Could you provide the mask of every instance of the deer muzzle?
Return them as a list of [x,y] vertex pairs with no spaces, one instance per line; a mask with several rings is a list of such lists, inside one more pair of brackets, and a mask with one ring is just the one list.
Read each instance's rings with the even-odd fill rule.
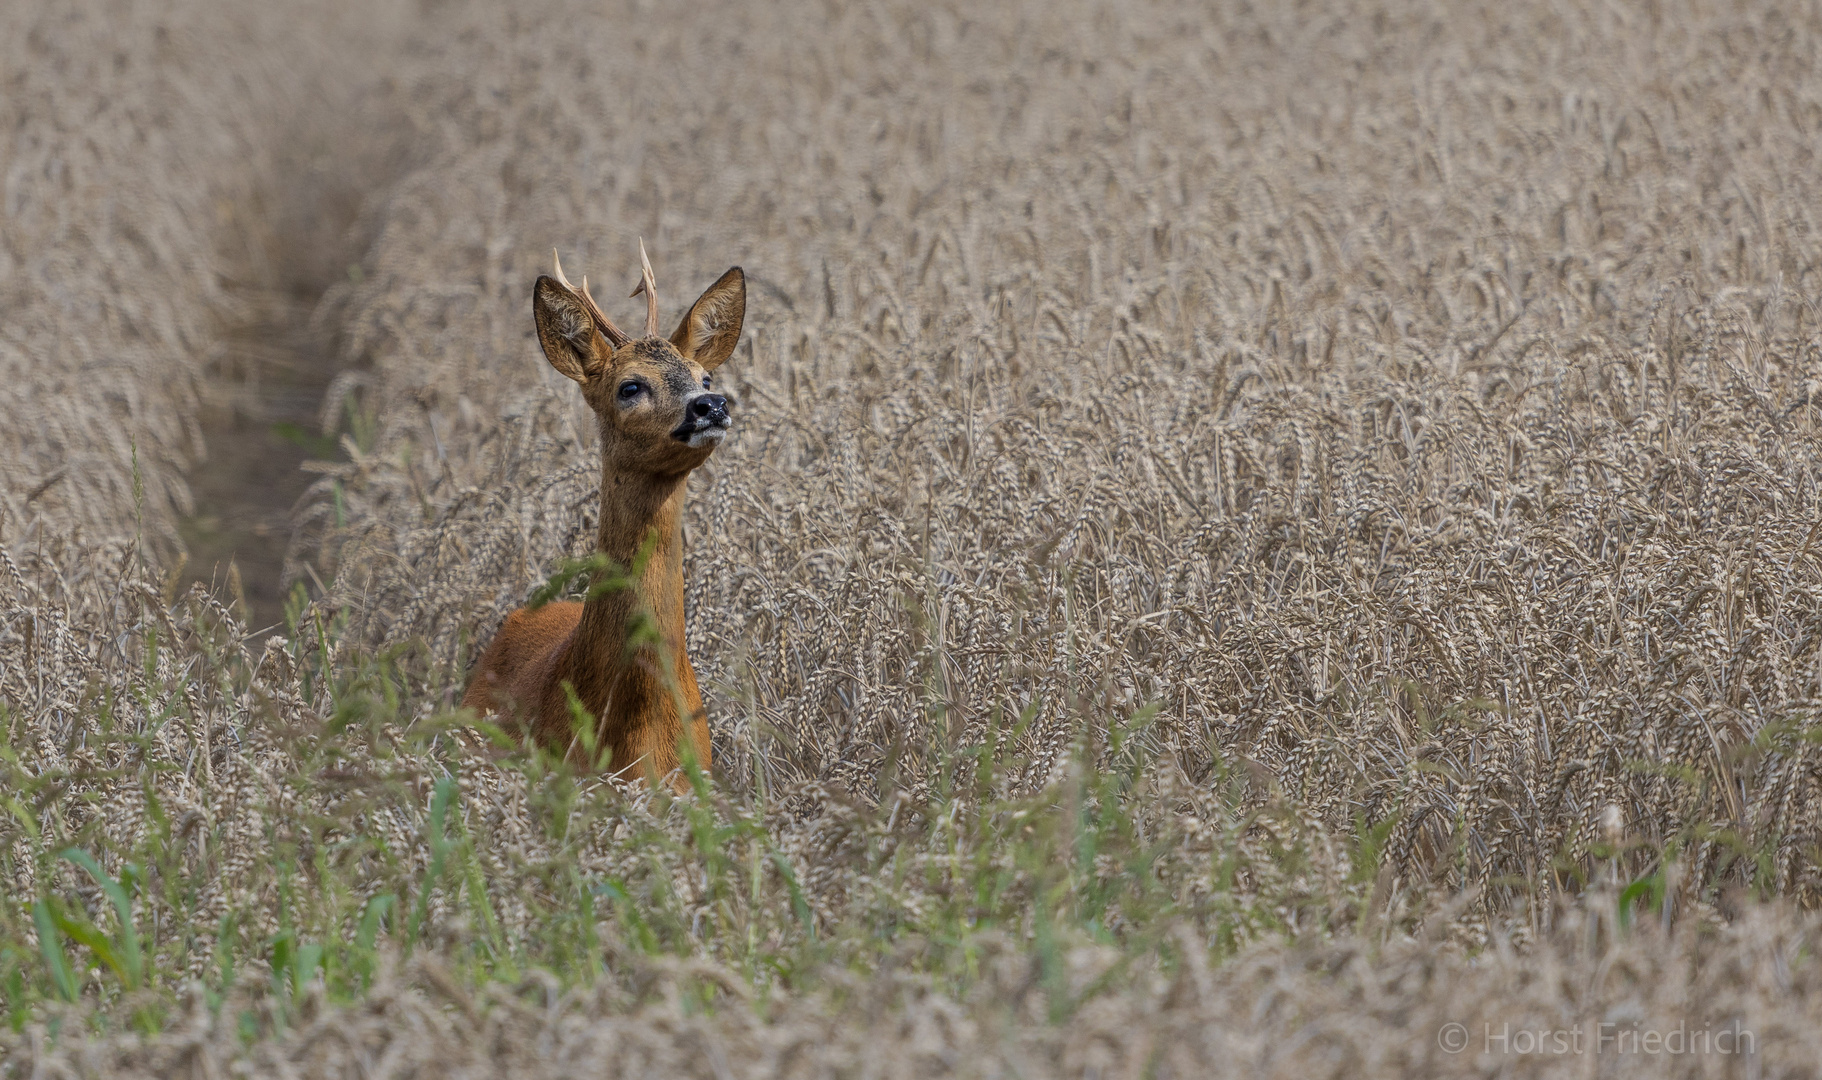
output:
[[672,432],[672,436],[693,448],[721,441],[731,423],[727,400],[722,394],[702,393],[691,398],[685,405],[683,422]]

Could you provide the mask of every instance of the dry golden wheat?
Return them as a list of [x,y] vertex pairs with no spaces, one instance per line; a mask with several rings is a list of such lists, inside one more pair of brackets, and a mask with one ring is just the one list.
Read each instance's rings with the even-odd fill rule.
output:
[[[1205,778],[1217,760],[1250,763],[1334,828],[1398,814],[1388,843],[1402,887],[1479,885],[1544,907],[1560,886],[1555,861],[1584,859],[1608,805],[1644,840],[1765,828],[1778,835],[1776,886],[1814,901],[1818,762],[1809,742],[1822,658],[1817,472],[1814,204],[1800,169],[1822,98],[1808,63],[1816,27],[1697,8],[1638,27],[1621,14],[1491,6],[1448,19],[1340,6],[1326,16],[1189,14],[1169,8],[804,9],[593,21],[483,9],[404,93],[426,111],[463,118],[397,196],[365,283],[341,300],[383,434],[333,478],[338,587],[381,637],[428,636],[454,665],[562,554],[592,538],[593,450],[578,401],[535,361],[523,295],[551,237],[608,281],[643,233],[673,289],[687,291],[732,258],[757,281],[749,346],[730,364],[740,428],[691,496],[692,652],[720,693],[715,725],[727,781],[824,779],[869,794],[891,746],[914,787],[933,739],[972,745],[995,713],[1033,710],[1025,785],[1046,777],[1082,707],[1105,721],[1152,701],[1163,709],[1147,737]],[[1692,857],[1700,882],[1731,852],[1709,840]],[[448,72],[494,72],[487,94]]]

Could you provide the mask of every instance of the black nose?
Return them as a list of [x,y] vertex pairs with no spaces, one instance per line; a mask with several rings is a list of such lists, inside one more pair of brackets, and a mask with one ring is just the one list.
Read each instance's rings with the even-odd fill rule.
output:
[[727,419],[727,401],[724,396],[716,394],[704,394],[693,399],[690,404],[689,411],[692,417],[702,420]]

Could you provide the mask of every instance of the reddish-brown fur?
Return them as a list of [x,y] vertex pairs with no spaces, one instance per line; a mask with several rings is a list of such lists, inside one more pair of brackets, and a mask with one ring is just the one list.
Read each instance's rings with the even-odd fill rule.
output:
[[[646,263],[647,335],[635,341],[617,329],[586,294],[560,278],[541,277],[534,288],[534,318],[547,358],[557,370],[577,382],[598,419],[602,444],[601,515],[597,549],[621,567],[632,567],[649,538],[653,546],[633,587],[596,595],[585,603],[563,602],[512,612],[478,661],[463,704],[479,713],[495,712],[545,746],[588,765],[575,725],[568,690],[595,720],[597,749],[607,748],[610,772],[649,779],[675,774],[685,745],[705,770],[711,761],[709,733],[696,677],[684,647],[682,512],[688,473],[708,458],[727,426],[725,400],[707,391],[708,372],[723,363],[738,341],[745,305],[744,276],[734,267],[698,299],[669,340],[656,336],[656,300]],[[647,619],[657,640],[629,648],[629,633]],[[629,398],[623,392],[630,383],[640,388]],[[686,783],[678,774],[671,779],[680,790]]]

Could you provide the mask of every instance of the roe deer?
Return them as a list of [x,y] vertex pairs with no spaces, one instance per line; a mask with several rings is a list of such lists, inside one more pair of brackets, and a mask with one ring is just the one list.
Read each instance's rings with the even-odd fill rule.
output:
[[[648,306],[644,338],[632,339],[603,314],[584,283],[579,291],[564,276],[559,262],[533,286],[533,318],[544,353],[554,369],[576,382],[598,419],[602,457],[598,551],[630,572],[649,536],[655,539],[630,587],[592,596],[585,602],[559,602],[512,612],[476,664],[463,704],[479,713],[498,712],[541,744],[580,762],[585,741],[573,727],[569,692],[596,719],[595,746],[610,751],[609,767],[614,773],[653,780],[678,770],[684,735],[704,771],[711,760],[709,732],[697,682],[685,649],[682,565],[682,515],[687,475],[706,461],[729,429],[728,401],[711,390],[711,375],[737,346],[745,312],[744,274],[734,266],[696,300],[668,340],[660,336],[654,278],[641,242],[641,285]],[[632,638],[642,621],[657,633]],[[681,792],[688,783],[679,775],[672,780]]]

